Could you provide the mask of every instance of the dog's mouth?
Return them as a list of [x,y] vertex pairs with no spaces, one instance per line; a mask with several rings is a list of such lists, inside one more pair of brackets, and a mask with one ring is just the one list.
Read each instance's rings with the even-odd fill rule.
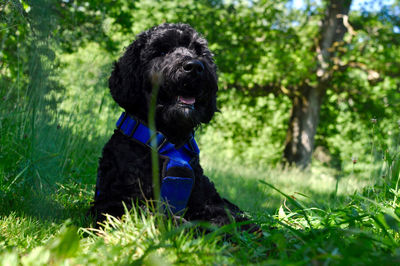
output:
[[194,105],[196,101],[195,97],[189,97],[177,96],[176,100],[177,104],[181,105],[183,107],[187,108],[194,109]]

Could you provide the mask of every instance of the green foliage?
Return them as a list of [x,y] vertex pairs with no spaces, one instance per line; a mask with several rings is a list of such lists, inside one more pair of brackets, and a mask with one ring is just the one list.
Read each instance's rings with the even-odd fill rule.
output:
[[[315,4],[299,10],[291,8],[286,1],[174,1],[55,1],[51,0],[29,1],[5,0],[0,5],[0,212],[0,262],[5,265],[90,264],[217,264],[370,264],[374,263],[393,264],[399,260],[400,134],[399,119],[399,62],[400,54],[399,33],[393,29],[399,26],[398,6],[384,6],[379,12],[351,11],[349,21],[356,35],[346,34],[344,43],[335,45],[338,50],[331,87],[328,91],[322,109],[316,144],[325,148],[328,159],[324,167],[316,160],[310,172],[274,168],[280,163],[290,111],[289,88],[316,81],[314,47],[324,6]],[[221,110],[211,123],[198,131],[202,164],[222,195],[238,204],[264,230],[261,236],[237,232],[235,226],[229,226],[205,235],[192,224],[176,226],[172,222],[134,208],[122,221],[109,217],[103,230],[89,229],[91,221],[85,215],[93,195],[98,157],[120,111],[109,95],[106,83],[112,63],[140,31],[165,21],[189,23],[204,34],[216,56],[220,79],[219,106]]]
[[276,164],[280,161],[286,132],[286,126],[289,116],[290,103],[286,97],[270,95],[256,98],[246,93],[242,93],[234,90],[231,90],[222,94],[219,98],[219,104],[222,108],[212,123],[199,131],[199,144],[206,153],[203,157],[209,155],[214,154],[216,159],[240,165],[250,165],[254,167],[264,167]]
[[75,132],[81,134],[85,134],[90,140],[100,136],[105,136],[109,134],[109,130],[115,123],[115,118],[120,111],[115,103],[112,99],[107,88],[108,86],[107,80],[111,70],[112,62],[110,54],[103,50],[96,43],[90,43],[86,46],[81,48],[73,54],[64,55],[60,62],[64,67],[59,70],[60,84],[67,89],[61,93],[54,92],[51,94],[60,103],[57,107],[60,123],[70,128]]
[[348,44],[343,47],[336,59],[341,61],[334,76],[332,89],[328,93],[326,100],[327,104],[322,107],[320,125],[318,129],[317,143],[327,147],[338,160],[342,168],[348,171],[352,168],[351,157],[358,157],[358,163],[369,165],[382,157],[385,149],[390,146],[394,147],[398,145],[399,126],[397,122],[400,118],[397,111],[400,102],[398,90],[400,80],[398,75],[392,75],[399,71],[398,56],[400,52],[400,47],[398,41],[398,35],[393,29],[398,23],[394,17],[397,12],[395,6],[385,7],[378,13],[353,12],[350,21],[356,32],[352,35],[348,34],[345,39]]

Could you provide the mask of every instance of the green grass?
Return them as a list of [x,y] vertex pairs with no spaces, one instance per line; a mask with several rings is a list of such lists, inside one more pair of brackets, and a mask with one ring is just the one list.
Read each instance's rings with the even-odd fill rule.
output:
[[[295,169],[264,168],[255,169],[228,161],[215,160],[209,151],[202,149],[201,160],[206,172],[222,195],[240,206],[263,230],[262,236],[238,231],[235,224],[215,229],[204,223],[176,224],[169,220],[151,213],[134,209],[121,220],[109,217],[102,230],[91,229],[93,224],[86,214],[93,196],[98,160],[102,148],[113,126],[106,117],[95,123],[89,118],[84,107],[62,112],[49,108],[49,103],[39,101],[26,95],[0,91],[0,98],[4,99],[0,107],[0,262],[4,265],[118,265],[135,264],[156,265],[179,264],[318,264],[361,265],[374,263],[391,264],[400,262],[399,235],[400,215],[399,200],[400,194],[399,185],[400,157],[397,145],[385,151],[383,159],[371,162],[371,170],[359,169],[356,163],[352,172],[347,174],[315,164],[311,171],[301,172]],[[111,109],[106,112],[111,116],[117,117],[118,110]],[[209,233],[205,234],[204,227]]]
[[[176,225],[170,220],[133,209],[122,221],[109,217],[103,230],[90,229],[91,221],[85,217],[93,193],[97,163],[95,155],[99,153],[104,142],[80,141],[82,135],[71,135],[69,130],[56,127],[53,131],[57,138],[69,140],[52,149],[56,156],[34,161],[29,156],[29,139],[21,146],[13,145],[20,136],[11,130],[19,128],[2,118],[2,167],[0,173],[2,177],[1,190],[2,203],[0,223],[1,234],[0,243],[1,248],[0,259],[4,265],[59,265],[63,264],[80,265],[112,265],[141,264],[150,265],[189,264],[201,265],[208,264],[366,264],[378,263],[388,264],[399,262],[399,211],[397,198],[400,158],[392,156],[391,161],[381,162],[392,167],[386,170],[390,178],[381,181],[354,174],[340,179],[336,188],[338,173],[328,168],[316,167],[311,172],[300,172],[294,169],[250,169],[237,165],[211,160],[203,150],[202,159],[207,174],[211,178],[222,195],[236,203],[245,210],[263,230],[262,237],[235,230],[235,225],[221,228],[211,228],[212,233],[204,234],[201,229],[206,224],[192,224]],[[53,181],[49,181],[53,173],[57,177]],[[39,173],[31,178],[35,168]],[[41,171],[49,171],[47,178]],[[64,170],[58,168],[65,164]]]
[[[257,199],[246,204],[246,200],[238,196],[239,204],[245,207],[264,231],[262,238],[250,234],[236,232],[233,228],[226,227],[206,235],[199,233],[193,225],[174,226],[171,222],[147,213],[139,213],[135,210],[127,214],[123,221],[109,217],[104,229],[100,230],[87,229],[88,223],[83,217],[90,197],[93,187],[84,188],[73,185],[60,185],[55,194],[48,196],[64,207],[63,211],[58,210],[55,216],[35,217],[29,214],[11,212],[7,215],[3,215],[0,221],[1,234],[0,245],[4,248],[1,256],[2,262],[17,262],[28,265],[52,264],[56,265],[64,263],[77,264],[120,264],[140,263],[165,265],[165,263],[178,264],[243,264],[260,262],[273,264],[290,263],[310,263],[325,262],[334,264],[353,263],[363,264],[378,261],[386,263],[393,262],[399,259],[396,255],[398,240],[398,228],[397,215],[385,204],[380,203],[374,198],[372,203],[359,193],[336,201],[336,208],[329,208],[334,200],[328,197],[327,203],[309,204],[284,195],[273,189],[274,185],[260,184],[266,196],[265,200],[276,197],[287,201],[280,207],[262,210],[263,206],[257,206]],[[243,182],[241,187],[242,195],[254,192],[254,188],[246,185],[245,176],[237,177]],[[289,183],[295,184],[297,176],[284,173]],[[229,241],[225,239],[225,231],[233,235]],[[232,200],[235,194],[221,192]],[[218,180],[217,187],[221,189],[223,181]],[[232,180],[232,176],[226,174],[224,178]],[[294,186],[284,191],[298,190]],[[223,176],[221,170],[216,177]]]
[[375,179],[367,177],[351,175],[337,179],[337,171],[324,167],[320,167],[316,166],[309,171],[303,172],[297,169],[285,169],[277,168],[257,169],[232,165],[214,160],[207,160],[207,158],[202,158],[203,165],[205,166],[207,175],[211,176],[219,191],[244,209],[252,213],[269,211],[267,212],[273,213],[283,202],[284,197],[280,194],[264,185],[261,181],[264,181],[284,190],[288,194],[301,198],[306,203],[325,207],[338,202],[343,201],[357,190],[375,183]]

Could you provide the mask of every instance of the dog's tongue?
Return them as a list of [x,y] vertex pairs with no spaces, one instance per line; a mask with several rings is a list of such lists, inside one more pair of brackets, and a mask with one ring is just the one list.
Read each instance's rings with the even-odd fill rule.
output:
[[186,97],[178,96],[178,102],[179,102],[190,105],[194,104],[196,100],[195,99],[194,97]]

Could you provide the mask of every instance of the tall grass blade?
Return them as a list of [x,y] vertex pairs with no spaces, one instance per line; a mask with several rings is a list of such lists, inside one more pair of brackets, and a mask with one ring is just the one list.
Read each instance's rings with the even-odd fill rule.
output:
[[7,186],[6,190],[9,191],[12,185],[18,180],[20,176],[22,176],[23,173],[29,168],[30,164],[29,164],[19,173],[18,173],[11,183]]
[[[158,154],[157,147],[157,138],[153,137],[151,140],[151,148],[152,170],[153,192],[154,198],[156,205],[156,211],[159,212],[161,211],[160,193],[159,170]],[[149,125],[149,129],[154,133],[156,132],[155,118],[156,106],[159,88],[159,84],[158,80],[154,80],[153,84],[155,84],[152,91],[149,109],[148,121]]]

